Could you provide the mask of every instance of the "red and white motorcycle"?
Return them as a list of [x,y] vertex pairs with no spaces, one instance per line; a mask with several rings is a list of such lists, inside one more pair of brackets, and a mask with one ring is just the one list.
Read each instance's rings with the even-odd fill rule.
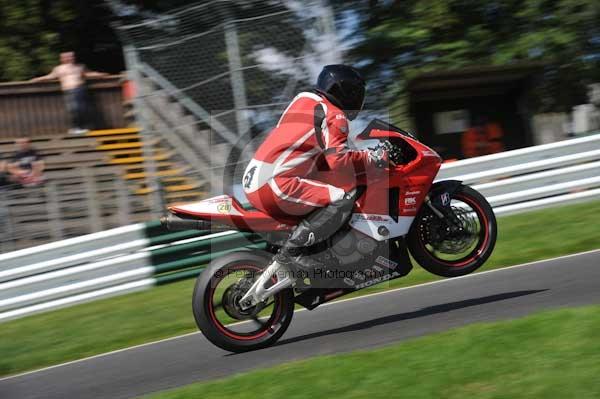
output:
[[232,197],[224,195],[194,203],[168,208],[171,214],[163,219],[163,225],[172,230],[190,229],[213,230],[233,229],[260,233],[267,241],[265,250],[239,250],[215,259],[198,277],[193,296],[193,313],[199,329],[214,344],[226,350],[240,352],[266,347],[277,341],[290,325],[296,303],[310,310],[324,303],[357,290],[404,276],[411,270],[407,249],[420,266],[434,274],[447,277],[466,275],[481,267],[491,254],[496,241],[497,227],[493,209],[481,194],[458,181],[449,180],[433,183],[442,161],[438,154],[407,132],[379,120],[373,120],[356,139],[363,140],[378,140],[388,151],[395,165],[382,176],[371,179],[368,186],[357,188],[355,208],[346,226],[324,242],[316,245],[311,254],[326,268],[304,278],[298,278],[293,271],[270,261],[273,255],[297,223],[298,219],[276,220],[258,210],[246,210]]

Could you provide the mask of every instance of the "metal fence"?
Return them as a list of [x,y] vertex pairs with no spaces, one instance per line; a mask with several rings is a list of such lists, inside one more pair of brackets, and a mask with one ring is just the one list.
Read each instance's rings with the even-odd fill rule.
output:
[[213,192],[223,191],[223,174],[231,149],[246,147],[249,136],[258,134],[270,126],[281,111],[298,90],[313,81],[323,65],[340,61],[331,9],[325,0],[312,0],[301,2],[287,0],[263,1],[235,1],[213,0],[152,17],[133,24],[121,25],[118,30],[124,43],[128,70],[138,89],[135,105],[138,122],[148,136],[163,135],[186,163],[194,169],[199,180],[209,181]]
[[[34,137],[54,135],[64,135],[70,127],[70,123],[60,86],[57,82],[12,82],[8,83],[0,83],[0,139],[12,139],[16,137]],[[119,128],[126,125],[125,112],[122,93],[122,76],[117,74],[112,76],[90,79],[88,83],[90,105],[92,109],[91,118],[95,128]]]
[[7,252],[100,231],[147,219],[147,208],[145,196],[134,196],[119,175],[119,171],[109,166],[103,168],[83,167],[73,170],[50,171],[47,175],[48,179],[42,186],[24,188],[17,185],[0,187],[0,253]]

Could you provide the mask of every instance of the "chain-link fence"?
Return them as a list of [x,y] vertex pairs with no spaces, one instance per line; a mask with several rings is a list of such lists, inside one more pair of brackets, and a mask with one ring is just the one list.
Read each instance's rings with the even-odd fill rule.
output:
[[[231,156],[231,149],[236,147],[245,148],[247,137],[260,135],[273,126],[282,110],[298,91],[312,84],[323,65],[340,62],[331,9],[325,0],[293,1],[232,1],[214,0],[147,18],[138,23],[119,26],[119,31],[126,46],[127,66],[139,89],[136,104],[138,121],[147,132],[167,136],[170,143],[189,165],[205,178],[208,169],[214,192],[216,187],[215,180],[222,180],[223,168],[229,163],[239,163],[236,156]],[[237,155],[246,155],[252,151],[240,150]]]

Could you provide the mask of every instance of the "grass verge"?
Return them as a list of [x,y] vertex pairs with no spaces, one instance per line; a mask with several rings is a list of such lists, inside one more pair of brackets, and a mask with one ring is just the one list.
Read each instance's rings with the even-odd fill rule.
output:
[[[0,376],[37,368],[168,337],[196,331],[191,309],[192,279],[142,292],[85,304],[0,324]],[[600,248],[600,201],[499,218],[498,242],[494,253],[482,270],[487,270],[571,253]],[[417,266],[408,277],[360,291],[359,295],[431,281],[438,279]]]
[[600,306],[580,308],[550,311],[516,320],[484,324],[477,324],[409,341],[377,350],[315,358],[248,373],[218,381],[194,384],[181,388],[152,395],[149,399],[218,398],[303,398],[307,397],[380,398],[404,397],[413,399],[428,398],[462,399],[521,398],[600,398],[600,341],[596,338],[600,327]]

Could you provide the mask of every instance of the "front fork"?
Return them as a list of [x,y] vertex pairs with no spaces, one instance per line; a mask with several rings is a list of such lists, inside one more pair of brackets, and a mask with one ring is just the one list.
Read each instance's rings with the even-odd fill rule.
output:
[[446,215],[436,207],[432,202],[428,194],[425,198],[425,203],[438,218],[445,220],[449,228],[453,231],[462,231],[462,225],[460,221],[453,213]]
[[[246,293],[240,300],[239,305],[242,310],[246,310],[266,300],[282,290],[293,286],[295,281],[291,276],[292,274],[288,267],[282,265],[275,261],[273,261],[257,279]],[[277,277],[276,282],[269,286],[266,286],[275,275]]]

